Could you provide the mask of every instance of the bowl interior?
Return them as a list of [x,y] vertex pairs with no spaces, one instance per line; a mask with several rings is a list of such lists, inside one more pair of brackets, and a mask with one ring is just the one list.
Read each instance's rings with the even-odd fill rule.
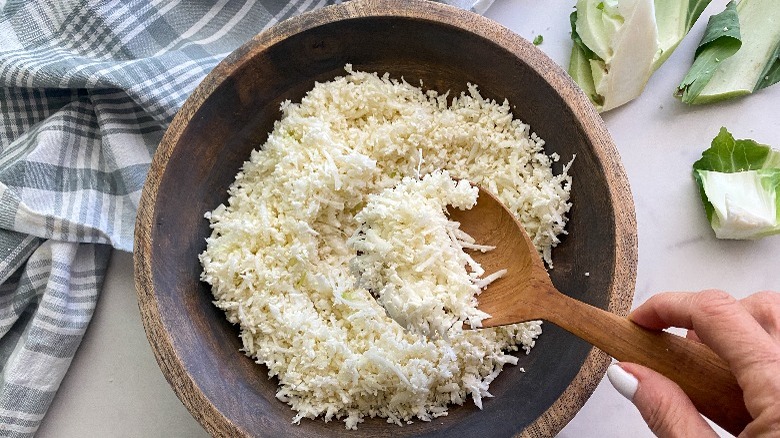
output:
[[[302,421],[300,426],[289,425],[294,411],[274,397],[278,381],[267,377],[267,369],[241,354],[237,328],[226,321],[223,312],[213,307],[209,286],[199,281],[201,269],[197,255],[205,249],[205,238],[210,232],[204,214],[227,200],[226,190],[251,150],[262,144],[280,115],[279,106],[285,100],[298,101],[317,82],[344,74],[344,64],[351,63],[355,69],[383,73],[444,92],[460,93],[469,81],[478,84],[483,96],[510,101],[515,115],[547,142],[547,151],[561,155],[556,171],[576,154],[571,173],[574,179],[568,235],[553,252],[552,280],[560,290],[601,308],[608,308],[616,290],[632,290],[633,277],[625,289],[616,284],[616,220],[610,169],[604,166],[594,145],[589,122],[603,129],[600,120],[580,120],[568,100],[580,97],[563,73],[536,49],[518,38],[500,42],[463,29],[474,24],[496,26],[471,14],[437,6],[431,10],[457,14],[464,26],[434,20],[427,15],[408,17],[373,15],[333,20],[302,18],[262,35],[234,53],[214,71],[185,106],[160,147],[171,155],[155,162],[149,184],[155,185],[156,193],[143,206],[149,243],[141,256],[148,258],[149,274],[147,291],[138,290],[142,301],[151,299],[165,336],[148,333],[163,370],[184,403],[210,432],[271,436],[345,435],[343,422]],[[486,400],[482,412],[469,400],[464,406],[452,407],[448,416],[427,423],[421,421],[402,427],[387,424],[384,419],[367,419],[352,436],[464,435],[510,436],[523,431],[552,406],[579,373],[592,347],[550,324],[544,324],[544,332],[530,355],[521,355],[518,366],[508,366],[490,388],[495,398]],[[561,77],[553,86],[539,72],[547,67]],[[575,393],[577,409],[592,392],[592,386]],[[598,381],[606,364],[606,357],[601,355],[595,368]],[[631,294],[619,297],[619,310],[628,310]],[[560,428],[575,412],[563,412]],[[503,29],[486,30],[503,36]]]

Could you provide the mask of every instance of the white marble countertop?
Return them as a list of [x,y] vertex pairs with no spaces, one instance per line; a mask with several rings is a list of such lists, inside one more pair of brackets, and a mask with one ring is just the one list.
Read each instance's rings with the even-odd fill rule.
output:
[[[658,291],[721,288],[740,298],[761,289],[780,289],[780,235],[757,241],[722,241],[715,239],[701,207],[698,192],[691,175],[691,166],[723,125],[738,138],[749,138],[780,148],[780,84],[740,100],[702,107],[687,107],[673,98],[671,93],[690,65],[693,51],[702,34],[708,16],[723,9],[727,0],[713,0],[689,35],[672,56],[651,79],[640,99],[603,115],[624,162],[635,200],[639,234],[639,260],[635,306]],[[198,437],[207,435],[179,401],[159,370],[142,328],[133,282],[131,254],[115,252],[97,309],[82,344],[40,428],[38,437]],[[575,1],[499,0],[485,14],[530,40],[540,33],[545,39],[539,47],[560,64],[567,67],[570,47],[569,16]],[[559,437],[652,437],[637,411],[604,380],[577,416],[561,432]]]

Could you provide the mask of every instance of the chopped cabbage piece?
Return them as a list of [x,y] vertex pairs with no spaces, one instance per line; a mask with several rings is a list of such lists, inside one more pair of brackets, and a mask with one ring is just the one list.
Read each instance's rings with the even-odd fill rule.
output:
[[692,67],[681,82],[675,94],[685,103],[694,104],[704,104],[750,94],[780,81],[780,8],[775,0],[742,0],[737,4],[732,0],[724,11],[710,18],[704,35],[697,49]]
[[724,127],[713,141],[711,146],[693,166],[695,179],[699,186],[706,213],[717,238],[724,239],[755,239],[774,234],[780,234],[780,152],[751,140],[736,140]]

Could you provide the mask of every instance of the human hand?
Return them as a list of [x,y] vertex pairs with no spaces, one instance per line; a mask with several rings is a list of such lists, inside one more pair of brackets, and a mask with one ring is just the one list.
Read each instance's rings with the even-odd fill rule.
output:
[[[696,293],[668,292],[653,296],[629,315],[629,319],[646,328],[655,330],[676,327],[688,329],[687,337],[707,345],[728,364],[743,391],[745,405],[753,420],[739,436],[744,437],[780,437],[780,293],[766,291],[757,293],[738,301],[723,291],[708,290]],[[634,363],[621,363],[610,366],[607,375],[618,391],[634,403],[653,432],[660,437],[696,437],[717,436],[677,384],[650,369]]]

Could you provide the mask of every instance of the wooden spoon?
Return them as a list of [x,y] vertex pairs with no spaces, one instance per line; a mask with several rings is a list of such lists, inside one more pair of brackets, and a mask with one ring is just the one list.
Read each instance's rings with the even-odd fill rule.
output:
[[490,273],[506,268],[506,275],[489,285],[478,298],[479,308],[493,316],[483,321],[483,327],[491,327],[533,320],[547,320],[599,348],[619,361],[638,363],[655,370],[677,383],[689,397],[700,412],[731,433],[737,436],[752,419],[746,409],[741,389],[726,363],[704,344],[665,332],[647,330],[624,318],[574,299],[558,291],[554,286],[537,252],[523,227],[505,207],[489,192],[480,188],[477,206],[470,210],[450,209],[450,218],[461,223],[461,228],[481,244],[494,245],[496,249],[486,253],[475,252],[472,256]]

